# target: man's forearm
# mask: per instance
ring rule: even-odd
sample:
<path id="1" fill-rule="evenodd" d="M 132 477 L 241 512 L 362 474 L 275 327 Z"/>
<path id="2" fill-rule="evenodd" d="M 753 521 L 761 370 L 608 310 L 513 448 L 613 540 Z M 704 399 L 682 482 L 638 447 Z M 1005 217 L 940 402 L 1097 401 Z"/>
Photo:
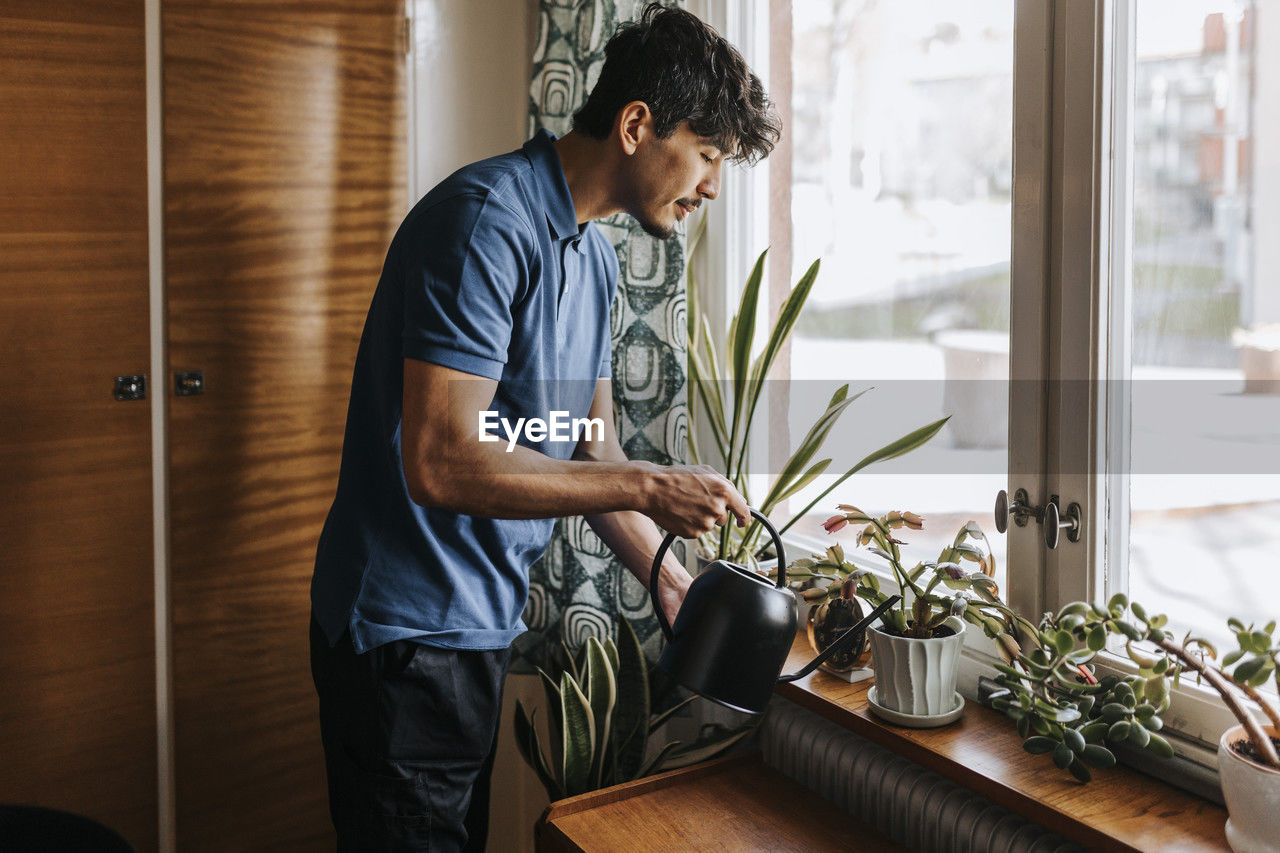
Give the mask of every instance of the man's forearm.
<path id="1" fill-rule="evenodd" d="M 657 466 L 644 462 L 559 460 L 519 445 L 509 454 L 504 448 L 485 446 L 447 454 L 412 497 L 420 504 L 443 507 L 464 514 L 496 518 L 547 518 L 641 510 L 649 505 L 659 471 Z"/>
<path id="2" fill-rule="evenodd" d="M 648 588 L 653 559 L 664 538 L 652 520 L 639 513 L 622 511 L 587 516 L 586 519 L 594 531 L 641 583 Z M 670 550 L 664 558 L 659 590 L 661 605 L 669 623 L 674 623 L 678 610 L 693 579 Z"/>
<path id="3" fill-rule="evenodd" d="M 621 511 L 586 516 L 586 520 L 593 530 L 641 583 L 647 586 L 654 557 L 663 539 L 663 535 L 651 519 L 637 512 Z M 664 577 L 678 578 L 684 574 L 684 568 L 675 556 L 669 551 L 664 560 Z"/>

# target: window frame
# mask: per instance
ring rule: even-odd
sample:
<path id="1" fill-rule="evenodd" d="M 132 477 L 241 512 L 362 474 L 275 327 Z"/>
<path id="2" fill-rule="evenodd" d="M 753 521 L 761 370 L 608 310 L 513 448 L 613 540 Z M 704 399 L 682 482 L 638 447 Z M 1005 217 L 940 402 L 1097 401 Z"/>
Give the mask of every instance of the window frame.
<path id="1" fill-rule="evenodd" d="M 1025 487 L 1036 506 L 1060 495 L 1060 507 L 1079 502 L 1083 513 L 1082 539 L 1047 550 L 1041 525 L 1010 526 L 1007 536 L 1008 603 L 1030 618 L 1074 600 L 1101 600 L 1127 587 L 1127 523 L 1109 526 L 1110 518 L 1127 519 L 1129 399 L 1126 392 L 1130 353 L 1125 335 L 1107 335 L 1107 328 L 1127 322 L 1130 310 L 1120 276 L 1130 269 L 1132 205 L 1127 192 L 1117 199 L 1112 189 L 1127 187 L 1133 143 L 1127 108 L 1132 103 L 1135 0 L 1015 0 L 1010 344 L 1009 493 Z M 726 169 L 723 204 L 708 206 L 708 228 L 693 270 L 699 281 L 720 283 L 701 292 L 721 344 L 751 262 L 771 236 L 774 263 L 789 252 L 758 211 L 779 200 L 776 169 L 768 161 L 752 170 Z M 687 6 L 737 45 L 761 79 L 770 80 L 771 26 L 790 23 L 783 0 L 690 0 Z M 1213 768 L 1217 738 L 1235 720 L 1212 692 L 1184 681 L 1166 718 L 1177 754 L 1202 767 Z M 981 636 L 968 638 L 960 690 L 974 697 L 979 675 L 989 675 L 995 649 Z M 1135 671 L 1127 659 L 1109 654 L 1099 658 L 1100 670 L 1122 673 Z M 771 276 L 770 316 L 786 291 L 789 257 L 782 278 Z M 811 536 L 788 534 L 788 545 L 800 552 L 830 545 Z M 1185 772 L 1170 767 L 1161 776 Z"/>

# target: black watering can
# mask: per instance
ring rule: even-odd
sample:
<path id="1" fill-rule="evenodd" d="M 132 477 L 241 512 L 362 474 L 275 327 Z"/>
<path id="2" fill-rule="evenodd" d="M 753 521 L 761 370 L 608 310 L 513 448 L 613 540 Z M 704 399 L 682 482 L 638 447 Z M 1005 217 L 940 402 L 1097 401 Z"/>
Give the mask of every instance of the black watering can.
<path id="1" fill-rule="evenodd" d="M 778 577 L 775 583 L 741 565 L 722 560 L 713 561 L 693 580 L 673 626 L 668 621 L 657 597 L 659 575 L 665 554 L 677 536 L 667 535 L 657 552 L 650 575 L 649 590 L 654 609 L 667 642 L 658 665 L 682 685 L 697 693 L 734 710 L 755 714 L 762 713 L 777 682 L 790 682 L 806 675 L 861 636 L 872 622 L 901 599 L 893 595 L 795 674 L 780 675 L 797 631 L 798 607 L 795 595 L 787 588 L 785 555 L 779 534 L 763 514 L 752 508 L 750 513 L 769 531 L 778 560 Z"/>

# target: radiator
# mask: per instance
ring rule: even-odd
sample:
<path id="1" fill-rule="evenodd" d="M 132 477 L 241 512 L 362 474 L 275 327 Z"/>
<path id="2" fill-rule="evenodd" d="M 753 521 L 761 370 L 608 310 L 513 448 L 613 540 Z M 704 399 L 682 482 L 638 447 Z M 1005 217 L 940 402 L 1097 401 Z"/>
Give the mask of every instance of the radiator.
<path id="1" fill-rule="evenodd" d="M 1047 853 L 1083 850 L 1050 831 L 944 778 L 786 700 L 775 696 L 761 725 L 759 739 L 765 762 L 912 851 Z"/>

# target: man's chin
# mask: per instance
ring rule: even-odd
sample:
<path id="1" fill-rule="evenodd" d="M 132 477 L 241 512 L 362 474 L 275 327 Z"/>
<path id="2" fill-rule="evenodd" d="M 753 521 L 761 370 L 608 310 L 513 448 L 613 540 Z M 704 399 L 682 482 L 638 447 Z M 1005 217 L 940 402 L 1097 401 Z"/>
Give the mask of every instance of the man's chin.
<path id="1" fill-rule="evenodd" d="M 664 240 L 668 239 L 674 235 L 676 230 L 674 222 L 665 225 L 648 218 L 636 218 L 644 232 L 657 239 Z"/>

